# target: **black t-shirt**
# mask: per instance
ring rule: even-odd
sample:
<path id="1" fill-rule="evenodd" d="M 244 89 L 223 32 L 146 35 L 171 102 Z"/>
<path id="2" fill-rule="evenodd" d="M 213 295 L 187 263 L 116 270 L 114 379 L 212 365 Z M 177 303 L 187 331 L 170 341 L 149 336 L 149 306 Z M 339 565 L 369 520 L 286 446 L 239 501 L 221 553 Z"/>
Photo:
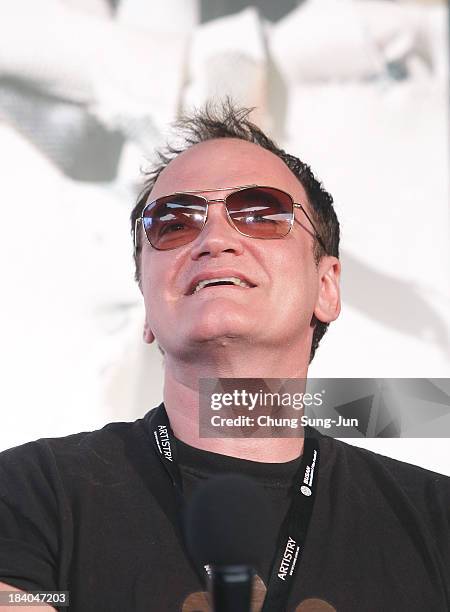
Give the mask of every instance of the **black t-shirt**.
<path id="1" fill-rule="evenodd" d="M 143 611 L 173 612 L 204 609 L 203 585 L 186 557 L 177 518 L 177 504 L 173 487 L 153 446 L 148 415 L 132 423 L 112 423 L 99 430 L 60 438 L 39 440 L 0 453 L 0 580 L 24 590 L 70 590 L 71 611 L 84 612 Z M 442 612 L 450 610 L 450 478 L 319 435 L 321 456 L 315 503 L 304 549 L 289 600 L 288 611 L 391 612 Z M 199 481 L 214 474 L 234 471 L 256 478 L 264 487 L 273 508 L 273 523 L 268 527 L 273 543 L 290 501 L 292 479 L 300 459 L 283 464 L 258 463 L 198 450 L 178 441 L 177 452 L 187 498 Z M 259 598 L 262 599 L 271 559 L 257 569 Z"/>
<path id="2" fill-rule="evenodd" d="M 275 552 L 279 532 L 281 524 L 289 509 L 292 496 L 291 490 L 293 478 L 300 465 L 301 457 L 285 463 L 264 463 L 245 460 L 197 449 L 177 440 L 177 449 L 178 461 L 182 478 L 184 495 L 187 502 L 198 484 L 208 478 L 228 473 L 243 474 L 251 478 L 263 487 L 268 499 L 271 519 L 262 536 L 268 543 L 268 548 Z M 254 568 L 267 586 L 270 573 L 272 558 L 265 558 L 259 567 Z"/>

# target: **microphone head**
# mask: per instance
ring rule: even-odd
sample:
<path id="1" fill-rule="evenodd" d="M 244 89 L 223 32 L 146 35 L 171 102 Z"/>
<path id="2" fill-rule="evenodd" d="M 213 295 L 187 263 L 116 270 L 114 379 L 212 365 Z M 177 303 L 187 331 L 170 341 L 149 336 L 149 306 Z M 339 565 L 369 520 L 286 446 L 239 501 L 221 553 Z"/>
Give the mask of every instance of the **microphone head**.
<path id="1" fill-rule="evenodd" d="M 269 503 L 262 487 L 248 477 L 229 474 L 208 479 L 195 490 L 185 512 L 184 523 L 186 545 L 193 561 L 202 566 L 207 564 L 216 566 L 247 565 L 254 567 L 269 553 L 266 532 L 267 525 L 271 518 Z"/>

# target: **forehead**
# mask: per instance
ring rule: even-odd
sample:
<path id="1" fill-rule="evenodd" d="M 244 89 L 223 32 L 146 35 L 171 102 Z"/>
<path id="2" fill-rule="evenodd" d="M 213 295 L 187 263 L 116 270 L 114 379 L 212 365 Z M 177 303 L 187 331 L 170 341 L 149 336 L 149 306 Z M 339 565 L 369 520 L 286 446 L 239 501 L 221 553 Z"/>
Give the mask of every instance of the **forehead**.
<path id="1" fill-rule="evenodd" d="M 243 140 L 230 138 L 223 138 L 210 140 L 195 145 L 179 155 L 161 172 L 151 192 L 149 200 L 178 191 L 232 187 L 250 184 L 268 185 L 282 189 L 290 193 L 296 201 L 306 203 L 306 194 L 300 182 L 282 160 L 274 154 L 260 146 Z"/>

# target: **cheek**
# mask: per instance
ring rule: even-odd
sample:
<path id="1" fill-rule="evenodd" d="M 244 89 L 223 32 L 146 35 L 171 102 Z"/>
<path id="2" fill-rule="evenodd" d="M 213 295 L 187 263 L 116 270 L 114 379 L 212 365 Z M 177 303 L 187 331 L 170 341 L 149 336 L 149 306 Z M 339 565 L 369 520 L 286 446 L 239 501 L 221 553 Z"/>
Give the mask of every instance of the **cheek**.
<path id="1" fill-rule="evenodd" d="M 281 245 L 283 248 L 272 249 L 271 253 L 267 256 L 266 264 L 281 277 L 288 280 L 295 278 L 301 282 L 311 278 L 311 274 L 315 268 L 313 256 L 310 245 L 301 241 L 292 239 L 290 242 L 287 238 L 286 243 Z"/>
<path id="2" fill-rule="evenodd" d="M 152 258 L 148 256 L 143 257 L 141 263 L 141 285 L 147 318 L 150 322 L 155 318 L 155 314 L 160 310 L 158 302 L 161 298 L 161 291 L 156 289 L 163 287 L 162 270 Z"/>
<path id="3" fill-rule="evenodd" d="M 167 310 L 175 299 L 181 287 L 175 282 L 177 277 L 176 272 L 183 263 L 178 260 L 184 253 L 175 253 L 174 251 L 166 252 L 159 252 L 152 250 L 144 253 L 141 262 L 141 277 L 142 291 L 146 308 L 154 319 L 153 310 L 160 312 Z"/>
<path id="4" fill-rule="evenodd" d="M 150 247 L 147 247 L 143 252 L 141 262 L 141 276 L 143 284 L 147 288 L 152 289 L 155 287 L 163 287 L 168 281 L 164 278 L 169 276 L 168 272 L 171 270 L 172 266 L 170 261 L 166 261 L 168 258 L 166 253 L 161 253 L 156 251 Z"/>
<path id="5" fill-rule="evenodd" d="M 277 289 L 282 295 L 282 300 L 290 305 L 288 306 L 310 310 L 314 309 L 315 302 L 317 298 L 317 270 L 311 249 L 307 250 L 309 245 L 296 245 L 296 248 L 277 253 L 276 257 L 272 257 L 272 266 L 277 270 L 276 275 L 279 282 L 276 283 Z"/>

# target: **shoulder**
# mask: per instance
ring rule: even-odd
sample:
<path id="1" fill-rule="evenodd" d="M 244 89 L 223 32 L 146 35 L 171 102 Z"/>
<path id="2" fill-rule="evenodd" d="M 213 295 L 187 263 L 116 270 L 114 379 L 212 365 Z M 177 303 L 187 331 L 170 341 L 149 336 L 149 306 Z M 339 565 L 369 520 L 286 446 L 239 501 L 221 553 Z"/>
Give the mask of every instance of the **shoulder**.
<path id="1" fill-rule="evenodd" d="M 335 478 L 337 482 L 345 483 L 348 489 L 356 490 L 372 499 L 376 496 L 392 506 L 399 508 L 409 507 L 412 513 L 419 515 L 440 529 L 445 528 L 450 529 L 450 477 L 427 469 L 391 458 L 323 435 L 320 442 L 324 457 L 324 468 L 330 478 Z M 420 456 L 420 440 L 418 439 L 418 456 Z"/>
<path id="2" fill-rule="evenodd" d="M 43 438 L 0 452 L 0 484 L 4 494 L 6 485 L 30 479 L 35 482 L 44 481 L 56 481 L 79 474 L 95 472 L 109 472 L 126 464 L 128 455 L 136 455 L 140 446 L 149 450 L 150 441 L 143 424 L 143 418 L 132 422 L 110 422 L 100 429 L 93 431 L 77 433 L 57 438 Z"/>
<path id="3" fill-rule="evenodd" d="M 430 482 L 438 482 L 449 489 L 450 485 L 450 477 L 421 467 L 418 465 L 408 463 L 383 455 L 337 439 L 333 439 L 323 435 L 321 444 L 326 446 L 330 453 L 340 460 L 357 467 L 363 467 L 374 474 L 381 472 L 392 475 L 393 477 L 404 485 L 410 485 L 417 486 L 424 485 Z M 419 458 L 422 452 L 422 440 L 417 439 L 417 455 Z"/>

